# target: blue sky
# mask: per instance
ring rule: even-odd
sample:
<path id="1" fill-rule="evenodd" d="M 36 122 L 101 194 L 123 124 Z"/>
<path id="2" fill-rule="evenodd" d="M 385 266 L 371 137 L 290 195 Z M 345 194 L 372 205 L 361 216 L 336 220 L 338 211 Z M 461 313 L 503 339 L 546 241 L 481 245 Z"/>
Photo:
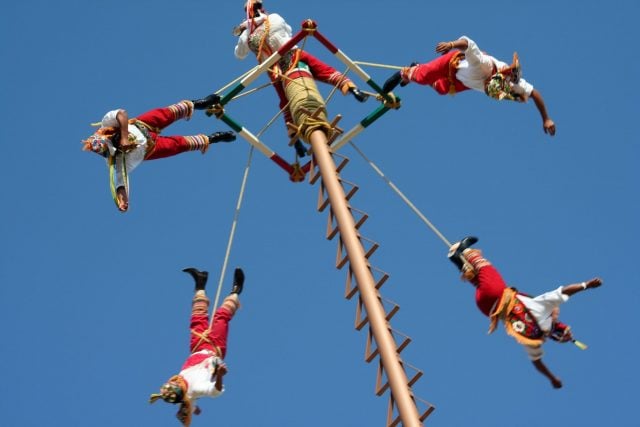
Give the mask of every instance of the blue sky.
<path id="1" fill-rule="evenodd" d="M 639 60 L 632 52 L 639 9 L 636 2 L 499 2 L 344 1 L 267 3 L 267 10 L 282 14 L 296 30 L 304 18 L 315 18 L 322 33 L 354 60 L 399 65 L 433 59 L 435 43 L 467 34 L 492 55 L 507 60 L 518 51 L 526 78 L 542 93 L 558 131 L 554 138 L 545 135 L 535 106 L 493 101 L 476 92 L 443 98 L 427 87 L 410 85 L 397 91 L 403 100 L 401 109 L 388 112 L 354 141 L 452 242 L 470 233 L 510 283 L 531 294 L 601 275 L 605 286 L 572 298 L 562 309 L 562 317 L 590 349 L 548 343 L 544 361 L 566 384 L 556 391 L 533 369 L 523 350 L 501 330 L 487 337 L 487 321 L 475 307 L 473 293 L 446 258 L 446 248 L 348 145 L 340 152 L 352 160 L 341 176 L 361 187 L 351 204 L 371 215 L 361 232 L 381 244 L 371 263 L 391 275 L 381 294 L 401 307 L 391 326 L 413 338 L 402 359 L 424 371 L 413 392 L 436 406 L 426 425 L 636 426 L 639 340 L 634 312 L 639 303 L 637 258 L 638 222 L 638 139 L 636 135 Z M 235 60 L 231 28 L 242 19 L 242 1 L 47 2 L 39 0 L 7 3 L 0 19 L 0 50 L 4 63 L 1 82 L 4 202 L 0 214 L 0 323 L 2 327 L 0 405 L 4 426 L 177 426 L 174 406 L 147 403 L 148 396 L 178 370 L 187 354 L 191 280 L 179 270 L 191 265 L 211 271 L 211 295 L 217 286 L 249 146 L 244 140 L 214 147 L 204 156 L 195 152 L 142 164 L 131 176 L 131 211 L 119 214 L 110 199 L 106 168 L 100 157 L 81 151 L 79 141 L 91 133 L 90 125 L 112 108 L 126 108 L 131 116 L 184 99 L 198 98 L 222 87 L 256 64 L 254 58 Z M 229 266 L 243 266 L 247 279 L 242 308 L 231 325 L 225 396 L 201 402 L 203 412 L 192 425 L 259 426 L 384 426 L 388 398 L 374 395 L 376 365 L 364 363 L 366 333 L 354 330 L 355 302 L 343 299 L 346 272 L 335 269 L 336 242 L 325 240 L 326 214 L 316 212 L 317 185 L 293 184 L 271 161 L 255 153 Z M 274 91 L 269 88 L 229 104 L 227 114 L 257 133 L 278 110 Z M 362 104 L 337 95 L 328 106 L 330 116 L 342 114 L 342 127 L 348 130 L 376 107 L 374 99 Z M 165 134 L 191 134 L 227 129 L 223 122 L 199 114 L 166 130 Z M 292 161 L 280 118 L 264 135 L 264 142 Z M 316 41 L 306 43 L 306 50 L 343 69 Z M 366 67 L 380 85 L 391 71 Z M 224 277 L 224 294 L 229 290 L 230 277 Z"/>

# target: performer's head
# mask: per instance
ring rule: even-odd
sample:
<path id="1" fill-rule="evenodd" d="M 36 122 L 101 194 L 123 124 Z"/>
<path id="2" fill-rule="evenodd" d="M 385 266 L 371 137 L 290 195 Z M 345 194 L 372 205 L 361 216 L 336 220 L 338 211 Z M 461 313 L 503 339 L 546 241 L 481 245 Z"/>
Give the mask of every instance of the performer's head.
<path id="1" fill-rule="evenodd" d="M 114 147 L 114 139 L 117 134 L 117 129 L 113 127 L 101 127 L 93 133 L 90 137 L 82 141 L 84 151 L 90 151 L 105 157 L 109 155 L 110 147 Z"/>
<path id="2" fill-rule="evenodd" d="M 187 384 L 183 377 L 176 375 L 168 380 L 160 389 L 160 393 L 153 393 L 150 398 L 150 403 L 153 403 L 159 399 L 161 399 L 168 403 L 176 404 L 180 404 L 176 417 L 180 420 L 184 427 L 188 427 L 191 423 L 191 417 L 193 406 L 191 400 L 186 396 L 187 388 Z M 196 414 L 200 412 L 196 406 Z"/>
<path id="3" fill-rule="evenodd" d="M 488 96 L 497 100 L 521 100 L 521 96 L 513 92 L 511 76 L 499 72 L 492 75 L 485 84 L 485 92 Z"/>
<path id="4" fill-rule="evenodd" d="M 109 144 L 110 138 L 106 135 L 96 132 L 88 138 L 82 141 L 84 151 L 91 151 L 104 157 L 108 156 L 109 150 Z"/>
<path id="5" fill-rule="evenodd" d="M 166 383 L 162 385 L 160 389 L 160 393 L 155 393 L 151 395 L 150 399 L 150 403 L 154 403 L 156 400 L 161 399 L 168 403 L 176 404 L 181 403 L 185 400 L 186 389 L 186 385 L 185 381 L 178 376 L 174 376 L 169 379 Z"/>
<path id="6" fill-rule="evenodd" d="M 500 69 L 489 78 L 485 85 L 485 91 L 488 96 L 498 100 L 507 100 L 524 101 L 523 97 L 513 91 L 513 84 L 517 84 L 520 79 L 521 73 L 521 68 L 518 56 L 514 51 L 513 59 L 511 64 Z"/>
<path id="7" fill-rule="evenodd" d="M 262 13 L 264 13 L 264 9 L 263 7 L 262 0 L 247 0 L 244 5 L 244 9 L 247 13 L 248 18 L 250 19 L 258 16 Z"/>

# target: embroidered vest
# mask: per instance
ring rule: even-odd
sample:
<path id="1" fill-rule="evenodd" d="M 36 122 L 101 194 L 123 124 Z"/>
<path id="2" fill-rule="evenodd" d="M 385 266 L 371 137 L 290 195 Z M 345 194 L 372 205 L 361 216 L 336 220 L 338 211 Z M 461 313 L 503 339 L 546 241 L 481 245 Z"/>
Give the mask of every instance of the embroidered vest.
<path id="1" fill-rule="evenodd" d="M 539 347 L 544 341 L 544 334 L 534 318 L 529 313 L 526 307 L 517 297 L 517 292 L 515 288 L 506 288 L 503 292 L 502 296 L 496 307 L 490 316 L 491 321 L 488 333 L 492 333 L 495 329 L 499 320 L 503 321 L 507 334 L 511 336 L 521 344 L 535 347 Z"/>

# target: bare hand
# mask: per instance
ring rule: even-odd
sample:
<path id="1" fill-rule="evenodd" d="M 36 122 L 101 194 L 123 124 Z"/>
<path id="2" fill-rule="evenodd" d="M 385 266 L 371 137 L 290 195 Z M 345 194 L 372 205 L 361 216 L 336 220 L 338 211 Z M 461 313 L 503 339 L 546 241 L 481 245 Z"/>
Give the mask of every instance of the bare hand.
<path id="1" fill-rule="evenodd" d="M 590 289 L 591 288 L 596 288 L 602 285 L 602 279 L 600 278 L 594 278 L 586 282 L 586 287 Z"/>
<path id="2" fill-rule="evenodd" d="M 246 24 L 244 23 L 241 24 L 233 28 L 232 32 L 234 36 L 240 36 L 246 29 Z"/>
<path id="3" fill-rule="evenodd" d="M 220 377 L 225 375 L 228 371 L 226 364 L 222 363 L 221 363 L 217 365 L 216 370 L 216 375 Z"/>
<path id="4" fill-rule="evenodd" d="M 450 51 L 453 47 L 453 42 L 439 42 L 436 46 L 435 52 L 442 54 L 445 54 Z"/>
<path id="5" fill-rule="evenodd" d="M 556 377 L 554 377 L 551 381 L 553 388 L 557 389 L 562 388 L 563 384 L 562 384 L 561 380 Z"/>
<path id="6" fill-rule="evenodd" d="M 117 188 L 116 192 L 118 209 L 122 212 L 126 212 L 128 209 L 128 198 L 127 193 L 124 187 L 123 188 L 122 186 Z"/>
<path id="7" fill-rule="evenodd" d="M 550 136 L 554 136 L 556 131 L 555 123 L 550 119 L 546 119 L 543 123 L 544 132 L 550 135 Z"/>

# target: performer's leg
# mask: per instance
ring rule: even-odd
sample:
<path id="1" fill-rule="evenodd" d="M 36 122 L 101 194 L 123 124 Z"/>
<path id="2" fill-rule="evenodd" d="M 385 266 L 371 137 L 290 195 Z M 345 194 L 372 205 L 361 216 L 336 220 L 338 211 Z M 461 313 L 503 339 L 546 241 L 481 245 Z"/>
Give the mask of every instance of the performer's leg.
<path id="1" fill-rule="evenodd" d="M 309 69 L 315 80 L 332 85 L 333 86 L 340 87 L 346 84 L 350 83 L 354 86 L 349 78 L 331 66 L 305 51 L 299 51 L 299 60 L 303 62 L 309 66 Z M 346 89 L 343 93 L 346 93 Z"/>
<path id="2" fill-rule="evenodd" d="M 209 347 L 205 337 L 202 335 L 207 333 L 206 332 L 209 326 L 209 318 L 208 314 L 209 306 L 209 299 L 206 295 L 204 289 L 196 291 L 196 292 L 192 301 L 192 310 L 190 324 L 191 329 L 190 340 L 190 352 L 192 353 L 196 351 L 205 349 Z"/>
<path id="3" fill-rule="evenodd" d="M 200 271 L 191 267 L 182 270 L 191 275 L 194 280 L 195 288 L 195 294 L 192 301 L 192 310 L 190 324 L 191 329 L 190 340 L 190 349 L 191 353 L 200 350 L 207 349 L 214 350 L 212 344 L 208 342 L 207 334 L 209 326 L 209 299 L 206 295 L 205 291 L 208 275 L 208 271 Z"/>
<path id="4" fill-rule="evenodd" d="M 503 292 L 506 287 L 506 283 L 500 274 L 482 254 L 480 250 L 469 248 L 479 240 L 475 237 L 469 236 L 452 245 L 447 256 L 463 274 L 463 278 L 476 286 L 476 303 L 478 307 L 485 315 L 489 316 L 493 305 L 497 301 L 501 298 Z"/>
<path id="5" fill-rule="evenodd" d="M 137 120 L 141 121 L 149 126 L 153 131 L 158 132 L 178 120 L 183 119 L 189 120 L 192 115 L 194 108 L 193 101 L 185 100 L 163 108 L 158 108 L 147 112 L 137 117 Z"/>
<path id="6" fill-rule="evenodd" d="M 323 82 L 334 86 L 340 88 L 342 94 L 346 95 L 350 93 L 360 102 L 365 102 L 369 96 L 359 90 L 354 82 L 344 74 L 337 70 L 333 67 L 305 51 L 300 51 L 299 56 L 299 60 L 305 62 L 308 66 L 315 80 Z"/>
<path id="7" fill-rule="evenodd" d="M 209 136 L 202 134 L 191 136 L 157 136 L 155 139 L 155 146 L 146 155 L 145 160 L 150 160 L 169 157 L 185 152 L 198 150 L 205 153 L 209 146 Z"/>
<path id="8" fill-rule="evenodd" d="M 477 286 L 478 290 L 484 293 L 495 294 L 500 297 L 504 288 L 506 287 L 506 283 L 496 268 L 485 258 L 483 256 L 481 251 L 476 249 L 466 249 L 463 254 L 473 269 L 471 273 L 467 272 L 470 268 L 464 273 L 468 280 Z"/>
<path id="9" fill-rule="evenodd" d="M 234 272 L 233 285 L 230 294 L 225 299 L 214 315 L 213 326 L 209 333 L 209 339 L 212 344 L 218 348 L 223 359 L 226 355 L 227 348 L 228 328 L 229 322 L 239 307 L 239 295 L 243 289 L 245 277 L 242 269 L 236 268 Z"/>
<path id="10" fill-rule="evenodd" d="M 404 68 L 401 72 L 402 79 L 406 81 L 412 81 L 422 85 L 428 85 L 432 86 L 437 81 L 441 79 L 448 79 L 449 75 L 449 64 L 452 56 L 458 52 L 456 51 L 452 51 L 426 63 Z"/>
<path id="11" fill-rule="evenodd" d="M 225 298 L 222 305 L 215 312 L 213 320 L 213 324 L 208 336 L 211 342 L 220 352 L 220 356 L 224 359 L 226 355 L 229 323 L 239 306 L 238 294 L 231 294 Z"/>

